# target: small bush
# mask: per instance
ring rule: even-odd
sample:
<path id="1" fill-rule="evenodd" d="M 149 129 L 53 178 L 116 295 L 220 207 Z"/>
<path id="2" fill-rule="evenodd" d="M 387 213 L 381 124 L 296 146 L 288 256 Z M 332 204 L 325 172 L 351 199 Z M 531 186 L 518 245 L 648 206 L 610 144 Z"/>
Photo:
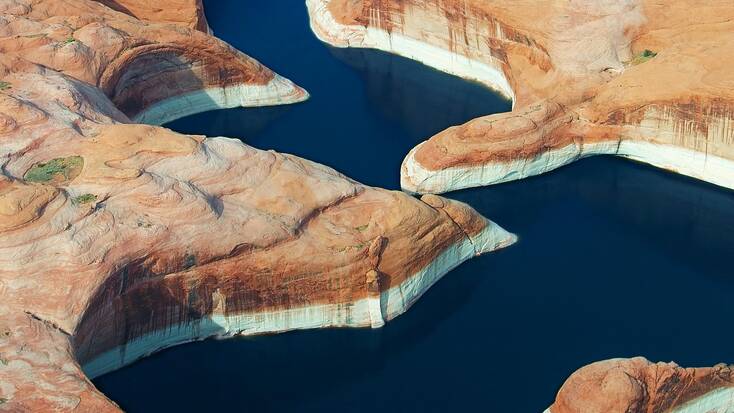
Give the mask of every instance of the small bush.
<path id="1" fill-rule="evenodd" d="M 72 156 L 70 157 L 53 159 L 44 163 L 39 163 L 30 168 L 23 177 L 26 181 L 38 183 L 47 183 L 52 181 L 58 183 L 65 182 L 74 179 L 81 172 L 83 165 L 83 158 L 79 156 Z"/>
<path id="2" fill-rule="evenodd" d="M 63 42 L 64 45 L 70 44 L 76 42 L 76 39 L 72 36 L 68 36 Z"/>
<path id="3" fill-rule="evenodd" d="M 657 53 L 652 51 L 648 49 L 645 49 L 644 51 L 635 56 L 631 62 L 632 65 L 636 65 L 644 63 L 657 56 Z"/>
<path id="4" fill-rule="evenodd" d="M 87 193 L 87 194 L 80 195 L 72 199 L 72 203 L 76 205 L 81 205 L 93 202 L 97 200 L 97 196 L 96 195 Z"/>
<path id="5" fill-rule="evenodd" d="M 367 224 L 353 228 L 356 230 L 361 232 L 367 229 L 369 225 Z"/>
<path id="6" fill-rule="evenodd" d="M 2 91 L 7 90 L 12 88 L 12 85 L 8 82 L 4 81 L 0 81 L 0 91 Z"/>

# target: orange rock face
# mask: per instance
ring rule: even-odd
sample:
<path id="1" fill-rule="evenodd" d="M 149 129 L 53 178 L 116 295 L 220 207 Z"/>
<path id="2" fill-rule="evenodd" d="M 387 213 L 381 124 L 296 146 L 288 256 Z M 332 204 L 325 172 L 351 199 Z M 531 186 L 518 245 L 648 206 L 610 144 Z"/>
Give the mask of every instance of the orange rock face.
<path id="1" fill-rule="evenodd" d="M 131 119 L 163 119 L 213 107 L 291 103 L 305 98 L 307 93 L 259 63 L 193 26 L 190 13 L 163 16 L 148 9 L 145 2 L 115 1 L 117 11 L 92 0 L 47 1 L 17 0 L 0 4 L 0 166 L 0 411 L 118 411 L 117 407 L 94 388 L 87 378 L 121 367 L 162 348 L 214 335 L 252 334 L 331 326 L 378 326 L 403 312 L 449 269 L 470 257 L 512 244 L 515 238 L 464 204 L 432 196 L 422 201 L 406 194 L 363 186 L 331 169 L 297 157 L 251 148 L 237 140 L 181 135 L 160 127 L 132 123 Z M 200 3 L 171 1 L 170 10 L 183 2 L 200 11 Z"/>
<path id="2" fill-rule="evenodd" d="M 725 64 L 734 54 L 734 6 L 728 1 L 699 2 L 686 0 L 662 3 L 643 0 L 628 0 L 617 2 L 579 0 L 545 2 L 541 8 L 534 1 L 370 0 L 309 0 L 313 27 L 321 38 L 335 45 L 377 47 L 420 60 L 438 68 L 483 82 L 514 98 L 513 112 L 489 116 L 441 132 L 416 148 L 405 160 L 402 173 L 403 188 L 417 192 L 440 192 L 501 182 L 541 173 L 587 155 L 610 154 L 632 158 L 734 189 L 734 176 L 729 172 L 734 164 L 734 76 Z"/>
<path id="3" fill-rule="evenodd" d="M 169 22 L 181 24 L 200 31 L 206 32 L 210 32 L 205 15 L 202 0 L 167 0 L 165 4 L 161 4 L 143 0 L 96 0 L 114 10 L 120 11 L 142 20 L 146 20 L 160 22 Z"/>
<path id="4" fill-rule="evenodd" d="M 652 363 L 642 358 L 609 360 L 592 364 L 581 369 L 572 375 L 562 387 L 555 402 L 549 410 L 553 413 L 615 413 L 638 412 L 720 412 L 729 411 L 732 407 L 730 390 L 734 384 L 734 373 L 730 366 L 720 365 L 710 368 L 686 369 L 678 366 L 674 363 Z"/>
<path id="5" fill-rule="evenodd" d="M 734 55 L 734 3 L 727 1 L 700 2 L 689 0 L 658 2 L 646 0 L 604 1 L 580 0 L 539 2 L 524 0 L 500 1 L 476 0 L 307 0 L 313 29 L 322 40 L 341 47 L 374 47 L 413 58 L 445 71 L 482 82 L 513 99 L 513 112 L 483 117 L 443 131 L 413 149 L 402 165 L 401 180 L 404 189 L 420 193 L 436 193 L 503 182 L 549 171 L 585 156 L 607 154 L 628 157 L 734 189 L 734 72 L 727 68 Z M 600 362 L 583 368 L 569 378 L 550 409 L 551 413 L 724 412 L 734 409 L 730 367 L 684 369 L 674 364 L 651 363 L 643 359 L 619 360 Z"/>

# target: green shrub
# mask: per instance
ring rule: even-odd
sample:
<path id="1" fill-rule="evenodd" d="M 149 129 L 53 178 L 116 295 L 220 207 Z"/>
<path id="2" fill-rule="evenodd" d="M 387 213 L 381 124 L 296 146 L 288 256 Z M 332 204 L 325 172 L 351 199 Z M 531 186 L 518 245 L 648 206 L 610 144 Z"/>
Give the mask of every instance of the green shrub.
<path id="1" fill-rule="evenodd" d="M 361 232 L 367 229 L 369 225 L 370 224 L 366 224 L 353 228 L 356 230 Z"/>
<path id="2" fill-rule="evenodd" d="M 4 81 L 0 81 L 0 91 L 2 91 L 7 90 L 12 88 L 12 85 L 8 82 Z"/>
<path id="3" fill-rule="evenodd" d="M 30 168 L 23 177 L 26 181 L 38 183 L 46 183 L 52 181 L 59 183 L 74 179 L 81 172 L 83 165 L 83 158 L 80 156 L 72 156 L 70 157 L 53 159 L 44 163 L 39 163 Z"/>
<path id="4" fill-rule="evenodd" d="M 652 51 L 648 49 L 645 49 L 645 50 L 634 57 L 631 62 L 632 65 L 636 65 L 644 63 L 657 56 L 657 53 Z"/>
<path id="5" fill-rule="evenodd" d="M 72 199 L 72 203 L 76 205 L 81 205 L 93 202 L 97 200 L 97 196 L 96 195 L 87 193 L 87 194 L 80 195 Z"/>
<path id="6" fill-rule="evenodd" d="M 76 39 L 72 36 L 68 36 L 63 42 L 64 45 L 70 44 L 76 42 Z"/>

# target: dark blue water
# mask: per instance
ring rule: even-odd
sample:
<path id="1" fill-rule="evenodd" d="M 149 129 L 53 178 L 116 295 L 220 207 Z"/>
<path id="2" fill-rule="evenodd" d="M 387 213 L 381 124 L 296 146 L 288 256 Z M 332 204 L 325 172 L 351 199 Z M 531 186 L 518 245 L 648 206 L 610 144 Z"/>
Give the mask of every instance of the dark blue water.
<path id="1" fill-rule="evenodd" d="M 615 158 L 594 158 L 524 181 L 451 194 L 520 235 L 520 242 L 511 248 L 467 262 L 435 285 L 410 311 L 379 330 L 329 330 L 296 332 L 273 336 L 200 342 L 167 350 L 94 381 L 99 388 L 128 411 L 275 411 L 306 412 L 443 411 L 540 412 L 550 404 L 563 380 L 578 367 L 603 358 L 640 356 L 692 366 L 734 361 L 734 331 L 728 327 L 733 311 L 734 192 Z M 180 131 L 240 137 L 251 145 L 297 154 L 329 165 L 363 182 L 393 188 L 398 186 L 398 167 L 404 155 L 416 143 L 436 131 L 479 114 L 508 110 L 508 104 L 475 84 L 446 76 L 414 63 L 372 51 L 332 50 L 317 42 L 308 29 L 306 12 L 300 1 L 206 1 L 208 17 L 217 34 L 308 89 L 314 95 L 308 103 L 272 109 L 218 111 L 181 120 L 170 125 Z"/>

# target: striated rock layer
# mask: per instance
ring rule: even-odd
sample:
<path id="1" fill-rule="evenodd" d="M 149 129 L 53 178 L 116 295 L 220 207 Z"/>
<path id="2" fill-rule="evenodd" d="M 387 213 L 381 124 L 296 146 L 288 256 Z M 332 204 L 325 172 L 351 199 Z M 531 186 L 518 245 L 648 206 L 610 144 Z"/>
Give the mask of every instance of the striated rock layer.
<path id="1" fill-rule="evenodd" d="M 337 47 L 366 47 L 380 49 L 414 59 L 443 71 L 479 81 L 514 100 L 512 112 L 487 116 L 447 129 L 415 147 L 402 162 L 401 183 L 405 190 L 420 193 L 439 193 L 515 180 L 546 172 L 590 155 L 618 155 L 734 189 L 734 73 L 726 66 L 734 55 L 734 3 L 724 0 L 655 2 L 648 0 L 601 1 L 591 0 L 551 1 L 539 6 L 537 1 L 439 0 L 307 0 L 313 30 L 320 39 Z M 707 412 L 734 412 L 731 369 L 726 366 L 687 370 L 672 364 L 652 364 L 643 359 L 603 361 L 581 369 L 566 382 L 551 409 L 552 413 Z"/>
<path id="2" fill-rule="evenodd" d="M 639 412 L 700 413 L 720 413 L 731 412 L 734 408 L 734 372 L 731 366 L 721 364 L 711 368 L 686 369 L 678 366 L 674 363 L 652 363 L 642 358 L 616 359 L 591 364 L 574 373 L 561 388 L 555 402 L 545 413 L 616 413 Z"/>
<path id="3" fill-rule="evenodd" d="M 446 71 L 483 82 L 515 100 L 511 113 L 487 116 L 441 132 L 413 149 L 404 161 L 401 174 L 403 188 L 413 192 L 436 193 L 503 182 L 542 173 L 589 155 L 608 154 L 630 158 L 734 189 L 734 110 L 734 75 L 725 65 L 734 54 L 734 4 L 727 1 L 697 2 L 686 0 L 662 3 L 645 0 L 605 1 L 578 0 L 545 2 L 542 8 L 528 0 L 501 2 L 481 0 L 308 0 L 312 27 L 319 37 L 336 46 L 374 47 L 407 56 Z"/>
<path id="4" fill-rule="evenodd" d="M 0 411 L 118 411 L 118 407 L 96 390 L 87 378 L 105 373 L 165 347 L 214 335 L 257 334 L 304 328 L 354 326 L 377 327 L 408 309 L 443 274 L 470 257 L 512 244 L 516 238 L 464 204 L 429 194 L 418 200 L 404 193 L 363 186 L 331 169 L 297 157 L 251 148 L 234 139 L 180 135 L 159 127 L 132 122 L 160 123 L 189 113 L 219 107 L 291 103 L 308 97 L 304 90 L 190 24 L 199 14 L 169 17 L 146 13 L 143 2 L 115 1 L 119 12 L 92 0 L 14 0 L 0 5 L 0 257 Z M 156 23 L 156 19 L 179 23 Z"/>

